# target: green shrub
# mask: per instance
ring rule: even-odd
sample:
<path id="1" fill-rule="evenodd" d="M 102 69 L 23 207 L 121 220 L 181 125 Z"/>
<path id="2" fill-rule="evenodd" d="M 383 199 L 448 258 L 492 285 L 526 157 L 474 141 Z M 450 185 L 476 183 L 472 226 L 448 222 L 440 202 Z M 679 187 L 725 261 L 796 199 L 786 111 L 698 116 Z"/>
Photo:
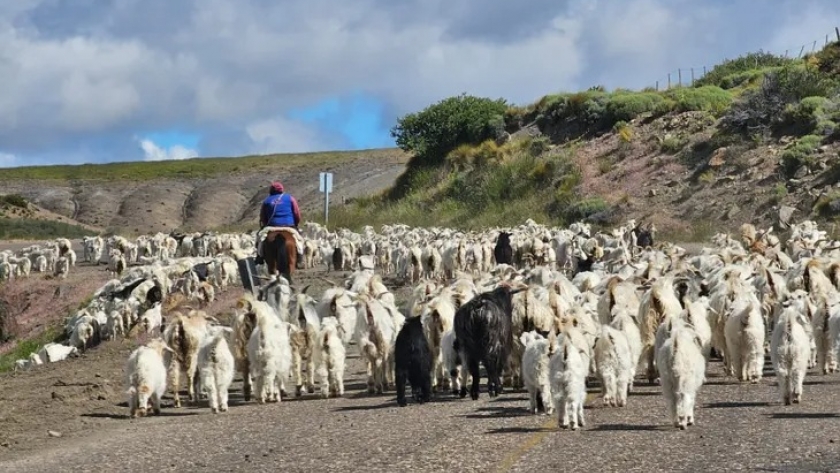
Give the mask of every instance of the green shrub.
<path id="1" fill-rule="evenodd" d="M 740 87 L 749 87 L 758 84 L 765 74 L 777 71 L 784 66 L 780 66 L 776 67 L 769 67 L 757 69 L 753 69 L 728 75 L 722 78 L 719 85 L 721 88 L 726 90 L 733 89 Z"/>
<path id="2" fill-rule="evenodd" d="M 661 140 L 660 145 L 660 149 L 663 153 L 672 155 L 678 153 L 685 147 L 687 143 L 685 139 L 679 136 L 672 135 L 666 137 Z"/>
<path id="3" fill-rule="evenodd" d="M 605 128 L 612 127 L 616 122 L 623 121 L 630 121 L 643 114 L 653 112 L 662 111 L 665 100 L 662 95 L 654 92 L 622 92 L 611 94 L 606 104 L 606 114 L 604 118 L 608 123 L 605 123 Z"/>
<path id="4" fill-rule="evenodd" d="M 839 97 L 833 100 L 825 97 L 816 96 L 803 98 L 799 103 L 787 105 L 783 114 L 780 126 L 786 133 L 795 135 L 816 134 L 824 136 L 830 136 L 836 131 L 838 122 L 840 122 L 840 105 L 838 101 Z"/>
<path id="5" fill-rule="evenodd" d="M 788 195 L 788 191 L 786 185 L 780 182 L 773 189 L 773 200 L 778 203 L 785 197 Z"/>
<path id="6" fill-rule="evenodd" d="M 698 178 L 699 181 L 705 184 L 709 184 L 714 182 L 716 178 L 715 173 L 712 169 L 707 169 L 707 170 L 700 174 Z"/>
<path id="7" fill-rule="evenodd" d="M 35 238 L 42 239 L 63 237 L 68 238 L 80 238 L 84 236 L 89 236 L 96 235 L 96 232 L 88 230 L 83 227 L 62 222 L 21 218 L 17 219 L 2 218 L 0 221 L 0 240 L 5 239 L 30 239 Z"/>
<path id="8" fill-rule="evenodd" d="M 608 211 L 610 207 L 604 200 L 598 197 L 593 198 L 588 198 L 573 202 L 567 206 L 564 212 L 564 217 L 566 222 L 571 223 L 577 221 L 586 219 L 596 214 Z"/>
<path id="9" fill-rule="evenodd" d="M 784 124 L 784 113 L 788 106 L 799 102 L 806 97 L 823 97 L 832 96 L 837 89 L 837 83 L 811 66 L 797 65 L 783 67 L 776 72 L 766 73 L 759 88 L 745 93 L 740 100 L 736 101 L 721 119 L 721 128 L 727 132 L 748 135 L 773 131 Z"/>
<path id="10" fill-rule="evenodd" d="M 543 136 L 538 136 L 536 137 L 530 137 L 528 143 L 528 152 L 533 156 L 538 156 L 543 154 L 551 149 L 551 142 L 547 137 Z"/>
<path id="11" fill-rule="evenodd" d="M 426 165 L 442 163 L 449 152 L 462 144 L 477 144 L 489 139 L 497 139 L 501 137 L 505 123 L 504 117 L 509 107 L 503 98 L 495 100 L 462 94 L 439 101 L 419 112 L 408 114 L 400 118 L 391 130 L 391 134 L 396 140 L 397 145 L 405 151 L 415 153 L 413 164 Z"/>
<path id="12" fill-rule="evenodd" d="M 697 111 L 704 111 L 712 113 L 714 115 L 719 115 L 726 111 L 730 106 L 733 99 L 731 93 L 716 86 L 704 86 L 695 88 L 680 88 L 669 90 L 664 94 L 674 102 L 673 110 L 678 112 Z"/>
<path id="13" fill-rule="evenodd" d="M 60 329 L 53 327 L 49 327 L 40 334 L 30 339 L 18 341 L 14 349 L 0 356 L 0 373 L 12 371 L 16 360 L 21 359 L 27 359 L 31 354 L 36 352 L 42 347 L 48 343 L 53 342 L 58 342 L 63 338 Z"/>
<path id="14" fill-rule="evenodd" d="M 823 137 L 814 135 L 806 135 L 791 143 L 781 154 L 780 161 L 780 165 L 785 176 L 789 178 L 793 177 L 798 170 L 803 166 L 812 164 L 810 158 L 815 150 L 820 146 Z"/>
<path id="15" fill-rule="evenodd" d="M 821 50 L 814 55 L 814 60 L 815 64 L 822 73 L 829 75 L 840 76 L 840 40 L 827 45 Z"/>
<path id="16" fill-rule="evenodd" d="M 818 198 L 813 207 L 813 213 L 824 218 L 829 218 L 837 216 L 840 212 L 840 192 L 836 191 L 831 191 Z"/>
<path id="17" fill-rule="evenodd" d="M 699 87 L 711 85 L 720 87 L 725 89 L 731 87 L 726 87 L 725 79 L 734 75 L 748 73 L 763 68 L 786 65 L 794 62 L 794 60 L 762 51 L 749 53 L 734 59 L 725 61 L 715 66 L 702 77 L 694 82 L 694 86 Z"/>
<path id="18" fill-rule="evenodd" d="M 28 202 L 23 196 L 16 194 L 9 194 L 0 196 L 0 207 L 8 205 L 9 206 L 21 208 L 26 209 L 28 208 Z"/>

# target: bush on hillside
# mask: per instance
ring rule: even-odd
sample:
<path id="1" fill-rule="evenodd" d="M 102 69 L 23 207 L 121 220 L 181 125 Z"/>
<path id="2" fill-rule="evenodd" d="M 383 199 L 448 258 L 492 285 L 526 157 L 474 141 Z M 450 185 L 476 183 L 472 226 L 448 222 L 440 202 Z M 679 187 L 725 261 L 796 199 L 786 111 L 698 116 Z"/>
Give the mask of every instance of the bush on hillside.
<path id="1" fill-rule="evenodd" d="M 809 134 L 813 134 L 825 136 L 832 136 L 837 132 L 840 121 L 840 96 L 830 98 L 816 96 L 818 97 L 807 97 L 795 104 L 791 104 L 786 107 L 783 115 L 781 127 L 788 133 L 799 136 Z"/>
<path id="2" fill-rule="evenodd" d="M 431 165 L 442 163 L 449 152 L 462 144 L 477 144 L 489 139 L 498 139 L 503 136 L 505 124 L 504 119 L 508 106 L 504 99 L 495 100 L 462 94 L 439 101 L 419 112 L 406 115 L 398 120 L 397 125 L 391 129 L 391 134 L 396 140 L 396 144 L 405 151 L 415 153 L 414 164 Z"/>
<path id="3" fill-rule="evenodd" d="M 678 112 L 699 111 L 705 111 L 717 116 L 725 112 L 732 104 L 733 98 L 731 93 L 717 86 L 704 86 L 693 88 L 677 88 L 665 92 L 665 96 L 672 102 L 669 106 L 669 110 Z"/>
<path id="4" fill-rule="evenodd" d="M 694 82 L 694 87 L 711 86 L 716 86 L 725 89 L 739 86 L 750 78 L 763 74 L 761 70 L 765 68 L 782 66 L 788 64 L 792 64 L 794 60 L 762 51 L 758 51 L 744 55 L 734 59 L 725 61 L 715 66 L 702 77 Z M 735 80 L 740 77 L 741 81 Z"/>
<path id="5" fill-rule="evenodd" d="M 747 135 L 772 131 L 783 123 L 785 110 L 789 105 L 798 103 L 806 97 L 824 97 L 833 95 L 837 88 L 837 83 L 824 75 L 814 67 L 806 65 L 795 65 L 765 74 L 761 84 L 758 88 L 746 92 L 740 100 L 736 101 L 723 117 L 721 121 L 721 128 L 732 133 Z"/>
<path id="6" fill-rule="evenodd" d="M 6 218 L 0 218 L 0 239 L 44 239 L 64 237 L 67 238 L 80 238 L 84 236 L 92 236 L 97 234 L 80 226 L 65 223 L 52 221 L 21 218 L 12 219 Z"/>
<path id="7" fill-rule="evenodd" d="M 28 203 L 26 199 L 22 196 L 17 194 L 8 194 L 0 196 L 0 207 L 8 205 L 9 206 L 21 208 L 26 209 L 28 208 Z"/>
<path id="8" fill-rule="evenodd" d="M 807 135 L 800 138 L 791 144 L 781 153 L 780 164 L 783 174 L 788 178 L 792 178 L 802 166 L 809 166 L 813 164 L 811 158 L 814 152 L 822 144 L 822 137 L 814 135 Z"/>
<path id="9" fill-rule="evenodd" d="M 651 112 L 657 112 L 661 113 L 667 111 L 665 99 L 662 94 L 651 92 L 617 92 L 610 95 L 609 99 L 606 103 L 606 113 L 602 118 L 603 128 L 612 128 L 617 122 L 622 121 L 628 122 L 643 114 Z"/>
<path id="10" fill-rule="evenodd" d="M 836 77 L 840 77 L 840 40 L 829 44 L 813 56 L 817 67 L 823 74 L 832 75 Z"/>

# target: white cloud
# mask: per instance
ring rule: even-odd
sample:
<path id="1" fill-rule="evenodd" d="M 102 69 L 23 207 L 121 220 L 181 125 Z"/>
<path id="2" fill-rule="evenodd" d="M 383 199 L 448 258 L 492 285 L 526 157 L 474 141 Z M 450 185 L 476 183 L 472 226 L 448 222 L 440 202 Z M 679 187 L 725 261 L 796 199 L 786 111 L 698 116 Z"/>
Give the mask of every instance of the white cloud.
<path id="1" fill-rule="evenodd" d="M 609 87 L 645 87 L 679 68 L 711 66 L 721 60 L 761 48 L 780 53 L 831 33 L 840 10 L 837 0 L 769 0 L 758 5 L 754 0 L 699 2 L 692 0 L 531 0 L 518 4 L 503 0 L 359 0 L 351 4 L 337 0 L 158 0 L 97 2 L 97 8 L 80 8 L 71 2 L 15 0 L 0 5 L 0 142 L 5 150 L 29 161 L 29 156 L 69 156 L 66 150 L 79 147 L 88 155 L 121 156 L 133 143 L 125 137 L 142 130 L 190 129 L 203 136 L 201 154 L 214 155 L 323 149 L 341 142 L 317 129 L 277 117 L 328 98 L 362 92 L 382 100 L 389 116 L 382 117 L 386 127 L 396 116 L 419 109 L 442 98 L 460 93 L 506 98 L 517 103 L 529 102 L 547 93 L 604 84 Z M 180 147 L 165 149 L 150 141 L 143 149 L 151 159 L 175 159 L 195 151 Z"/>
<path id="2" fill-rule="evenodd" d="M 140 146 L 143 150 L 145 155 L 143 160 L 150 161 L 181 160 L 198 157 L 197 150 L 187 148 L 178 144 L 168 148 L 162 148 L 149 139 L 144 139 L 140 141 Z"/>
<path id="3" fill-rule="evenodd" d="M 327 150 L 331 148 L 329 142 L 314 129 L 304 124 L 283 118 L 274 118 L 256 121 L 246 126 L 246 133 L 251 141 L 251 145 L 248 151 L 255 154 L 284 153 L 297 153 L 313 151 Z"/>
<path id="4" fill-rule="evenodd" d="M 12 154 L 0 152 L 0 167 L 10 167 L 17 164 L 16 156 L 12 155 Z"/>

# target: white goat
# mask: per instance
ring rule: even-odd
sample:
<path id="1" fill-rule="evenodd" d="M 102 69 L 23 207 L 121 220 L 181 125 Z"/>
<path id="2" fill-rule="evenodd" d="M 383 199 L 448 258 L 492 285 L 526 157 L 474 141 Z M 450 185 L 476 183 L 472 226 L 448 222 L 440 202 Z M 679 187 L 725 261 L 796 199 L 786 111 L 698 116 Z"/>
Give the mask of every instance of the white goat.
<path id="1" fill-rule="evenodd" d="M 799 403 L 802 395 L 804 378 L 806 374 L 811 353 L 808 337 L 802 324 L 807 323 L 795 304 L 791 304 L 782 311 L 773 330 L 770 354 L 777 378 L 779 391 L 784 404 Z"/>
<path id="2" fill-rule="evenodd" d="M 524 348 L 521 365 L 523 383 L 529 394 L 530 410 L 535 415 L 542 409 L 547 416 L 554 413 L 554 404 L 552 400 L 549 367 L 550 357 L 555 353 L 551 352 L 557 346 L 549 344 L 549 341 L 536 331 L 530 331 L 522 334 L 519 338 Z"/>
<path id="3" fill-rule="evenodd" d="M 604 404 L 611 406 L 626 407 L 628 392 L 638 358 L 634 359 L 626 335 L 621 331 L 608 325 L 603 325 L 599 336 L 596 340 L 594 351 L 594 359 L 596 367 L 596 372 L 601 382 Z"/>
<path id="4" fill-rule="evenodd" d="M 324 319 L 321 323 L 321 330 L 314 352 L 315 365 L 319 378 L 323 398 L 331 396 L 339 397 L 344 395 L 344 378 L 346 351 L 339 329 L 338 319 L 330 317 Z"/>
<path id="5" fill-rule="evenodd" d="M 283 381 L 288 377 L 291 367 L 292 355 L 287 324 L 269 311 L 258 311 L 255 326 L 247 345 L 247 349 L 250 366 L 250 374 L 254 381 L 255 389 L 259 402 L 264 403 L 268 401 L 281 402 L 280 388 Z"/>
<path id="6" fill-rule="evenodd" d="M 228 391 L 233 380 L 235 367 L 233 354 L 227 338 L 233 333 L 231 328 L 219 326 L 213 326 L 208 329 L 207 335 L 198 351 L 198 363 L 201 385 L 208 395 L 210 407 L 213 413 L 224 412 L 228 411 Z"/>
<path id="7" fill-rule="evenodd" d="M 730 307 L 725 325 L 726 357 L 725 361 L 730 373 L 740 381 L 749 381 L 753 383 L 761 381 L 764 357 L 765 325 L 760 309 L 760 303 L 753 293 L 737 295 Z"/>
<path id="8" fill-rule="evenodd" d="M 695 331 L 687 324 L 675 322 L 670 335 L 657 353 L 657 364 L 668 413 L 675 426 L 683 430 L 695 423 L 694 409 L 697 394 L 705 379 L 705 367 L 706 361 L 702 351 L 702 342 Z"/>
<path id="9" fill-rule="evenodd" d="M 555 409 L 559 414 L 559 428 L 570 428 L 575 431 L 580 427 L 585 426 L 584 411 L 584 406 L 586 398 L 586 377 L 588 370 L 588 364 L 585 352 L 576 347 L 568 335 L 555 336 L 551 331 L 548 340 L 555 355 L 550 358 L 549 369 L 551 381 L 551 389 L 554 400 Z"/>
<path id="10" fill-rule="evenodd" d="M 134 350 L 129 357 L 126 369 L 126 377 L 128 388 L 128 404 L 131 417 L 145 416 L 150 402 L 154 413 L 160 414 L 161 399 L 166 389 L 167 373 L 163 357 L 165 351 L 172 351 L 162 339 L 154 339 Z"/>

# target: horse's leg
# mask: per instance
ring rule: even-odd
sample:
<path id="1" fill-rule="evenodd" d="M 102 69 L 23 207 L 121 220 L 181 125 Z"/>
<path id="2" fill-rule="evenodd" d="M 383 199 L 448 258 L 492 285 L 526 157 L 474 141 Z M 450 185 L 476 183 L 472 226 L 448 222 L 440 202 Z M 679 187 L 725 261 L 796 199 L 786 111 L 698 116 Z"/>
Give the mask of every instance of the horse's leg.
<path id="1" fill-rule="evenodd" d="M 278 272 L 291 283 L 291 277 L 289 269 L 289 260 L 286 247 L 287 245 L 287 241 L 285 235 L 279 234 L 275 240 L 276 246 L 274 249 L 273 253 L 277 259 L 276 267 Z"/>
<path id="2" fill-rule="evenodd" d="M 297 267 L 298 262 L 297 259 L 297 246 L 294 238 L 289 239 L 291 240 L 287 240 L 286 247 L 286 251 L 288 262 L 289 260 L 288 269 L 289 280 L 291 283 L 291 277 Z"/>
<path id="3" fill-rule="evenodd" d="M 271 242 L 266 241 L 264 249 L 265 261 L 267 266 L 268 274 L 271 275 L 277 274 L 279 269 L 279 261 L 277 257 L 276 252 L 277 239 L 276 238 Z"/>

